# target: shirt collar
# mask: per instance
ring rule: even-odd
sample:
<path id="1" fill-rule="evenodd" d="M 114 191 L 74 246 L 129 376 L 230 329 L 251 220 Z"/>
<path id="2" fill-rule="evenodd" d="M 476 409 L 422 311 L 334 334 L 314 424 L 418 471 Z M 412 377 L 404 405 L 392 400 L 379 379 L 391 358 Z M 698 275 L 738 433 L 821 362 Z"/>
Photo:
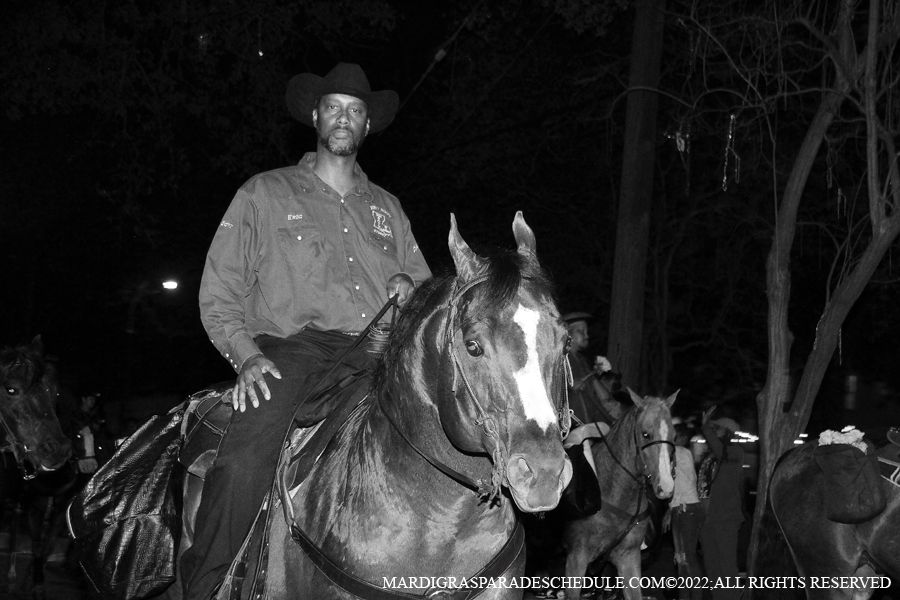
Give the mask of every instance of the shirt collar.
<path id="1" fill-rule="evenodd" d="M 316 161 L 316 152 L 307 152 L 301 159 L 298 164 L 299 170 L 299 177 L 301 185 L 305 190 L 310 189 L 319 188 L 325 183 L 313 172 L 313 167 Z M 367 175 L 363 171 L 357 162 L 354 166 L 354 174 L 358 181 L 356 187 L 348 193 L 352 193 L 360 196 L 365 195 L 373 197 Z"/>

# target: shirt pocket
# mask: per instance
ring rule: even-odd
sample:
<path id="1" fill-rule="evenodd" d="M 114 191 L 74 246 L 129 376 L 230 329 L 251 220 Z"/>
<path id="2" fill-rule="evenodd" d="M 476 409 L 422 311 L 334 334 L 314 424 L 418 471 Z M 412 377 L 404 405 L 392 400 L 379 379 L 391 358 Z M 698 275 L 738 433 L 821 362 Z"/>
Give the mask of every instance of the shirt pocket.
<path id="1" fill-rule="evenodd" d="M 324 263 L 322 243 L 323 239 L 318 229 L 309 225 L 278 228 L 278 239 L 280 248 L 284 258 L 292 270 L 305 276 L 313 272 Z"/>
<path id="2" fill-rule="evenodd" d="M 375 234 L 370 234 L 370 242 L 374 247 L 375 253 L 387 259 L 393 263 L 397 263 L 397 246 L 395 241 L 391 238 L 383 238 Z"/>

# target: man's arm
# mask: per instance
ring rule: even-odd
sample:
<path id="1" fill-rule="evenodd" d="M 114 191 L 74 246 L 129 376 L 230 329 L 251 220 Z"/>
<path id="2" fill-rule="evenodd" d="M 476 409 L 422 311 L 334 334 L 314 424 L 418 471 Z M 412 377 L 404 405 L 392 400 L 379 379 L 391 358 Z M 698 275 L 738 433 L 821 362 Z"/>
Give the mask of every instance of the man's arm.
<path id="1" fill-rule="evenodd" d="M 219 226 L 208 252 L 201 283 L 199 300 L 202 323 L 214 345 L 239 374 L 232 392 L 232 403 L 235 410 L 245 411 L 247 396 L 255 408 L 259 402 L 254 386 L 258 385 L 267 401 L 271 395 L 265 382 L 264 373 L 270 373 L 277 378 L 281 377 L 275 365 L 265 357 L 246 328 L 244 301 L 255 281 L 255 262 L 258 255 L 259 228 L 257 210 L 249 196 L 242 190 L 237 193 Z"/>
<path id="2" fill-rule="evenodd" d="M 405 214 L 401 212 L 399 221 L 400 229 L 397 236 L 398 256 L 402 271 L 396 275 L 406 275 L 413 283 L 415 287 L 433 276 L 412 232 L 410 224 Z"/>

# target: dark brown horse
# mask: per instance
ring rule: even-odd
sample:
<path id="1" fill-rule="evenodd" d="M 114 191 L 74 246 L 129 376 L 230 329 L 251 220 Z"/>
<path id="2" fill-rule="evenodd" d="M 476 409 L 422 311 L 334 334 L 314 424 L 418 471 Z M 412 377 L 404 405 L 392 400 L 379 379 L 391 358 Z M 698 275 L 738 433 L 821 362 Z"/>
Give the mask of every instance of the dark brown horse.
<path id="1" fill-rule="evenodd" d="M 818 442 L 809 442 L 787 452 L 780 460 L 772 476 L 769 491 L 769 503 L 760 527 L 768 530 L 765 536 L 770 545 L 764 552 L 774 553 L 779 541 L 787 543 L 799 574 L 805 578 L 807 599 L 864 600 L 872 595 L 880 580 L 859 579 L 853 588 L 840 585 L 841 580 L 832 578 L 857 576 L 863 578 L 884 574 L 896 581 L 900 578 L 900 487 L 883 478 L 880 482 L 887 499 L 887 507 L 878 516 L 858 524 L 848 524 L 831 521 L 826 515 L 826 500 L 824 476 L 816 463 L 813 454 Z M 900 447 L 888 445 L 879 453 L 900 468 Z M 824 578 L 821 586 L 812 586 L 814 577 Z M 770 519 L 768 513 L 774 514 L 775 520 Z M 772 535 L 783 532 L 783 537 Z"/>
<path id="2" fill-rule="evenodd" d="M 53 520 L 56 514 L 54 498 L 74 484 L 74 472 L 69 466 L 72 450 L 71 441 L 64 435 L 55 411 L 58 388 L 54 376 L 44 362 L 42 341 L 38 335 L 30 344 L 0 349 L 0 420 L 3 440 L 2 444 L 3 468 L 0 483 L 0 511 L 7 500 L 12 500 L 22 507 L 27 517 L 32 540 L 33 570 L 33 595 L 37 598 L 43 597 L 43 560 Z M 10 586 L 15 582 L 15 563 L 11 561 Z M 11 531 L 13 545 L 17 529 L 13 524 Z"/>
<path id="3" fill-rule="evenodd" d="M 518 250 L 484 258 L 475 255 L 462 238 L 452 217 L 449 244 L 457 275 L 429 280 L 416 291 L 391 335 L 381 366 L 368 393 L 344 420 L 331 416 L 340 425 L 303 482 L 273 500 L 277 514 L 269 518 L 265 598 L 419 597 L 436 593 L 443 598 L 472 593 L 486 599 L 521 598 L 522 587 L 480 585 L 481 591 L 466 589 L 468 578 L 487 572 L 510 579 L 524 573 L 524 538 L 515 508 L 531 513 L 554 509 L 572 473 L 561 441 L 568 428 L 567 381 L 567 334 L 552 296 L 552 289 L 537 261 L 533 234 L 519 212 L 512 223 Z M 191 534 L 188 521 L 183 542 Z"/>

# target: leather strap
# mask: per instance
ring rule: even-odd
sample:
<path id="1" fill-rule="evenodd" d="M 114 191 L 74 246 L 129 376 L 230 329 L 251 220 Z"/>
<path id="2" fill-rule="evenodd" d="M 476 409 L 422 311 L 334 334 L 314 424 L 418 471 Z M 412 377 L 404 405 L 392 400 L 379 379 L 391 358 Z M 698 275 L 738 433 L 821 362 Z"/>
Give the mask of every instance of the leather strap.
<path id="1" fill-rule="evenodd" d="M 379 408 L 395 431 L 400 434 L 404 441 L 431 465 L 446 475 L 464 486 L 473 490 L 479 493 L 483 488 L 484 484 L 477 482 L 466 475 L 455 470 L 424 452 L 410 440 L 402 429 L 397 426 L 389 412 L 385 410 L 381 404 L 381 396 L 379 393 L 378 400 Z"/>
<path id="2" fill-rule="evenodd" d="M 524 529 L 518 520 L 513 534 L 491 561 L 475 575 L 466 579 L 473 582 L 473 587 L 460 588 L 453 590 L 431 589 L 420 595 L 376 586 L 344 571 L 321 552 L 302 530 L 292 524 L 291 530 L 293 538 L 306 553 L 319 570 L 334 584 L 352 595 L 369 600 L 387 600 L 432 598 L 442 600 L 469 600 L 478 596 L 488 587 L 474 587 L 474 582 L 483 580 L 487 583 L 500 576 L 508 569 L 524 550 Z"/>

